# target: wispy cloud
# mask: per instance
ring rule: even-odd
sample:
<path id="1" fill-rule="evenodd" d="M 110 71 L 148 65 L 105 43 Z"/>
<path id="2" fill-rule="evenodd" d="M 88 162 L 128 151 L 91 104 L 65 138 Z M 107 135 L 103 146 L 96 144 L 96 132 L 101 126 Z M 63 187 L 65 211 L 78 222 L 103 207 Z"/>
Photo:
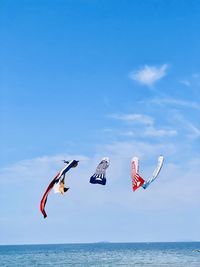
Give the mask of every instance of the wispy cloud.
<path id="1" fill-rule="evenodd" d="M 194 125 L 190 123 L 191 124 L 188 124 L 189 129 L 191 130 L 193 134 L 192 135 L 193 137 L 198 138 L 200 137 L 200 129 L 195 126 Z"/>
<path id="2" fill-rule="evenodd" d="M 33 179 L 40 182 L 41 181 L 40 179 L 50 176 L 49 180 L 50 179 L 51 179 L 56 172 L 63 167 L 63 159 L 70 160 L 74 158 L 84 162 L 88 160 L 88 158 L 84 156 L 80 155 L 75 155 L 59 154 L 61 155 L 49 156 L 44 156 L 31 159 L 22 160 L 10 166 L 5 167 L 0 169 L 0 177 L 4 177 L 6 179 L 1 179 L 0 182 L 2 184 L 13 183 L 18 182 L 16 183 L 21 183 L 28 182 Z"/>
<path id="3" fill-rule="evenodd" d="M 180 83 L 188 87 L 192 86 L 191 85 L 191 82 L 188 80 L 181 80 Z"/>
<path id="4" fill-rule="evenodd" d="M 177 131 L 173 129 L 157 129 L 153 127 L 150 127 L 146 128 L 143 134 L 146 136 L 159 137 L 170 136 L 168 137 L 173 136 L 177 135 Z"/>
<path id="5" fill-rule="evenodd" d="M 146 65 L 142 68 L 138 70 L 134 71 L 132 71 L 129 75 L 130 79 L 134 80 L 144 85 L 151 86 L 156 82 L 164 77 L 168 68 L 168 64 L 164 64 L 159 67 L 154 66 L 150 66 Z"/>
<path id="6" fill-rule="evenodd" d="M 161 105 L 168 105 L 179 106 L 191 108 L 200 110 L 198 109 L 200 109 L 200 105 L 197 103 L 193 101 L 188 101 L 180 99 L 166 98 L 154 98 L 148 101 L 148 102 L 152 104 Z"/>
<path id="7" fill-rule="evenodd" d="M 179 80 L 180 83 L 188 87 L 193 87 L 193 86 L 195 87 L 200 85 L 200 73 L 196 72 L 198 73 L 192 73 L 194 74 L 190 75 L 187 77 Z"/>
<path id="8" fill-rule="evenodd" d="M 135 128 L 133 133 L 132 129 L 127 131 L 128 130 L 121 131 L 120 135 L 129 136 L 133 136 L 138 137 L 136 136 L 145 137 L 171 137 L 177 135 L 177 131 L 174 129 L 165 129 L 167 128 L 161 129 L 157 129 L 154 124 L 154 120 L 155 119 L 150 116 L 142 114 L 113 114 L 108 116 L 114 119 L 124 121 L 133 124 L 141 125 L 136 128 Z"/>
<path id="9" fill-rule="evenodd" d="M 176 119 L 179 123 L 179 124 L 181 123 L 182 124 L 182 128 L 186 130 L 188 132 L 187 136 L 190 138 L 195 139 L 200 138 L 200 128 L 195 125 L 194 124 L 193 122 L 189 121 L 184 117 L 180 114 L 175 114 L 177 115 L 173 118 Z"/>
<path id="10" fill-rule="evenodd" d="M 193 138 L 197 139 L 195 138 L 200 138 L 200 129 L 190 122 L 189 122 L 185 120 L 184 121 L 185 126 L 189 131 L 190 132 L 189 137 Z"/>
<path id="11" fill-rule="evenodd" d="M 154 121 L 155 120 L 151 117 L 147 115 L 141 114 L 113 114 L 108 116 L 111 117 L 111 118 L 123 121 L 137 123 L 148 125 L 153 125 Z"/>

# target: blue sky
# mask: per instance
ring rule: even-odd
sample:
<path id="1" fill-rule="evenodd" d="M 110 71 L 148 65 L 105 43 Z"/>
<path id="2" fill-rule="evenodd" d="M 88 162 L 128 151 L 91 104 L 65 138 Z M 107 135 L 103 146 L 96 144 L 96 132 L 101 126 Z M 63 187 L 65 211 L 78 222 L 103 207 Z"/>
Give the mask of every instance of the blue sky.
<path id="1" fill-rule="evenodd" d="M 0 119 L 1 125 L 0 152 L 0 244 L 49 243 L 91 242 L 106 240 L 115 242 L 200 240 L 199 228 L 200 218 L 199 212 L 200 194 L 199 168 L 200 164 L 200 53 L 200 1 L 167 1 L 149 0 L 141 1 L 97 0 L 19 1 L 3 0 L 0 4 L 0 32 L 1 36 L 0 49 Z M 57 171 L 63 167 L 61 159 L 81 159 L 78 167 L 69 172 L 67 179 L 70 189 L 64 197 L 52 194 L 48 197 L 47 208 L 48 217 L 45 221 L 39 211 L 39 202 L 46 187 Z M 145 177 L 151 175 L 160 154 L 164 155 L 165 163 L 158 179 L 145 191 L 140 189 L 133 194 L 131 185 L 130 162 L 133 156 L 139 156 L 141 174 Z M 89 179 L 100 159 L 105 156 L 110 157 L 110 166 L 107 172 L 107 185 L 103 187 L 89 184 Z"/>

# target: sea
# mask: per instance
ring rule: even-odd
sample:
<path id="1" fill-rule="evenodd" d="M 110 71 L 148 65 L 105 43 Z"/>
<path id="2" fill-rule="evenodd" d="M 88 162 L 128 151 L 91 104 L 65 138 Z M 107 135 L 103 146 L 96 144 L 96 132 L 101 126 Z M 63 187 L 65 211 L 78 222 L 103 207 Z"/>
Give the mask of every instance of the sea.
<path id="1" fill-rule="evenodd" d="M 96 266 L 99 267 L 110 267 L 119 266 L 128 267 L 130 266 L 141 267 L 145 266 L 150 267 L 200 267 L 200 242 L 190 242 L 144 243 L 106 243 L 77 244 L 60 244 L 38 245 L 0 245 L 0 267 L 46 266 L 57 266 L 62 267 L 67 266 L 81 267 L 79 266 L 88 267 Z"/>

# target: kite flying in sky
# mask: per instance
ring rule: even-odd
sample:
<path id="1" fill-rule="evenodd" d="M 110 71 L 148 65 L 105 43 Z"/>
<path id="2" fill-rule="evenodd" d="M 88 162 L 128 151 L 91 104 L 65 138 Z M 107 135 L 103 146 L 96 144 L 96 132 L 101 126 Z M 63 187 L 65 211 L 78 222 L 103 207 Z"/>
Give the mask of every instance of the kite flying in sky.
<path id="1" fill-rule="evenodd" d="M 109 166 L 109 162 L 110 162 L 108 157 L 104 157 L 98 165 L 96 169 L 96 171 L 92 176 L 90 179 L 90 183 L 95 184 L 100 184 L 105 185 L 106 183 L 106 170 Z"/>
<path id="2" fill-rule="evenodd" d="M 131 162 L 131 169 L 132 183 L 133 191 L 137 190 L 141 185 L 145 190 L 155 179 L 156 179 L 161 169 L 163 164 L 164 158 L 163 156 L 159 156 L 158 159 L 157 165 L 155 169 L 151 178 L 146 181 L 139 175 L 139 161 L 138 157 L 134 157 Z"/>
<path id="3" fill-rule="evenodd" d="M 66 172 L 68 172 L 72 167 L 76 167 L 77 166 L 79 161 L 75 160 L 71 160 L 73 161 L 65 161 L 63 162 L 68 164 L 59 172 L 57 174 L 51 182 L 47 188 L 44 194 L 40 203 L 40 209 L 45 219 L 47 216 L 47 215 L 45 211 L 45 207 L 47 200 L 48 195 L 52 189 L 53 187 L 55 192 L 55 193 L 59 193 L 63 194 L 70 188 L 65 187 L 65 176 Z"/>

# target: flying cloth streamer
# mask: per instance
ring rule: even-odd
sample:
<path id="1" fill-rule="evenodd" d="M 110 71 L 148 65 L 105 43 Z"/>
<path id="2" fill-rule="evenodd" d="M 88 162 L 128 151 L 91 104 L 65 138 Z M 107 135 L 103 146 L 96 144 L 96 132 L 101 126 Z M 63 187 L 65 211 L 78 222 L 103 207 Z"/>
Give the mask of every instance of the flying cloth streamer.
<path id="1" fill-rule="evenodd" d="M 67 163 L 67 166 L 66 166 L 59 172 L 58 173 L 51 182 L 47 188 L 44 194 L 40 203 L 40 209 L 45 219 L 47 216 L 47 215 L 45 211 L 45 207 L 47 200 L 48 195 L 54 186 L 58 183 L 62 183 L 63 187 L 63 191 L 59 193 L 63 193 L 65 192 L 70 188 L 65 188 L 64 185 L 64 181 L 66 172 L 68 172 L 72 167 L 76 167 L 77 166 L 79 161 L 73 160 L 69 162 L 65 162 Z"/>
<path id="2" fill-rule="evenodd" d="M 158 159 L 157 165 L 153 173 L 151 178 L 149 180 L 145 181 L 145 183 L 141 186 L 145 189 L 156 179 L 159 174 L 162 167 L 163 166 L 164 158 L 163 156 L 159 156 Z"/>
<path id="3" fill-rule="evenodd" d="M 140 186 L 144 184 L 145 181 L 143 179 L 138 173 L 139 171 L 139 161 L 138 157 L 134 157 L 131 162 L 131 169 L 132 183 L 133 191 L 137 190 Z"/>
<path id="4" fill-rule="evenodd" d="M 149 180 L 145 181 L 139 174 L 139 161 L 138 157 L 134 157 L 131 162 L 131 169 L 132 183 L 133 191 L 137 190 L 141 185 L 145 190 L 154 180 L 155 180 L 160 172 L 161 169 L 163 165 L 164 159 L 164 157 L 159 155 L 157 165 L 153 173 L 151 178 Z"/>
<path id="5" fill-rule="evenodd" d="M 90 183 L 95 184 L 100 184 L 105 185 L 106 183 L 106 170 L 109 166 L 109 158 L 107 157 L 103 157 L 101 161 L 97 167 L 95 172 L 90 179 Z"/>

